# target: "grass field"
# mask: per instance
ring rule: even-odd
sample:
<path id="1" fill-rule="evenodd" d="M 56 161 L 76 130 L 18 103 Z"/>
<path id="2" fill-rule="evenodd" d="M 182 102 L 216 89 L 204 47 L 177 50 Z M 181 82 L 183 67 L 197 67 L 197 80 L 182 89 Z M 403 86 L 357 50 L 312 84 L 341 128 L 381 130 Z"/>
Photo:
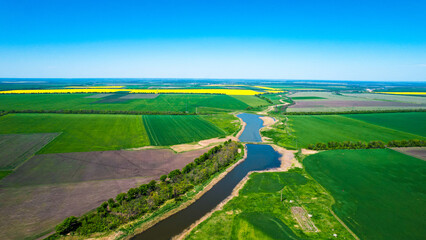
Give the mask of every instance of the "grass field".
<path id="1" fill-rule="evenodd" d="M 237 132 L 240 128 L 240 121 L 238 118 L 231 114 L 216 114 L 212 115 L 207 115 L 199 116 L 202 118 L 212 123 L 219 128 L 225 131 L 226 135 L 232 135 Z"/>
<path id="2" fill-rule="evenodd" d="M 234 98 L 252 107 L 256 107 L 261 106 L 268 105 L 270 104 L 266 101 L 262 99 L 255 96 L 237 95 L 235 96 L 231 96 Z"/>
<path id="3" fill-rule="evenodd" d="M 222 137 L 227 136 L 225 132 L 214 125 L 198 116 L 166 115 L 144 115 L 142 118 L 150 141 L 152 145 L 162 146 L 163 145 L 172 145 L 197 141 L 217 137 Z"/>
<path id="4" fill-rule="evenodd" d="M 38 133 L 34 134 L 0 134 L 0 170 L 12 170 L 14 169 L 34 155 L 38 151 L 60 134 L 58 133 Z"/>
<path id="5" fill-rule="evenodd" d="M 50 153 L 73 152 L 93 151 L 114 150 L 149 145 L 149 140 L 144 128 L 141 117 L 134 115 L 110 115 L 88 114 L 9 114 L 0 118 L 0 134 L 31 133 L 63 133 L 56 138 L 42 149 L 39 153 Z"/>
<path id="6" fill-rule="evenodd" d="M 295 240 L 302 239 L 332 239 L 334 233 L 338 234 L 340 239 L 352 239 L 348 232 L 343 227 L 331 214 L 328 210 L 332 203 L 332 198 L 317 183 L 304 173 L 303 169 L 296 169 L 289 172 L 253 173 L 244 187 L 240 191 L 238 196 L 234 198 L 223 207 L 223 210 L 216 212 L 192 231 L 186 239 L 291 239 Z M 295 206 L 302 207 L 313 215 L 311 219 L 320 231 L 318 232 L 311 232 L 302 230 L 295 218 L 292 216 L 291 208 Z M 283 189 L 283 202 L 281 202 L 281 189 Z"/>
<path id="7" fill-rule="evenodd" d="M 305 147 L 309 144 L 314 144 L 320 142 L 325 143 L 329 141 L 369 141 L 380 140 L 385 141 L 409 139 L 424 139 L 424 137 L 406 132 L 384 127 L 366 122 L 342 115 L 304 115 L 300 116 L 288 116 L 293 134 L 297 137 L 298 141 L 299 147 Z M 400 125 L 404 124 L 403 119 L 409 119 L 410 115 L 405 115 L 400 118 Z M 358 118 L 362 118 L 361 114 L 359 114 Z"/>
<path id="8" fill-rule="evenodd" d="M 180 112 L 186 111 L 191 112 L 195 112 L 197 108 L 205 107 L 218 109 L 215 111 L 226 110 L 245 110 L 249 105 L 231 96 L 225 95 L 189 94 L 161 94 L 157 97 L 153 99 L 121 99 L 122 102 L 102 103 L 102 98 L 87 98 L 97 94 L 24 94 L 6 95 L 0 94 L 1 110 L 104 110 L 127 111 Z M 249 101 L 254 104 L 257 100 L 264 101 L 254 96 L 247 96 L 256 100 Z M 126 97 L 126 94 L 121 95 Z"/>
<path id="9" fill-rule="evenodd" d="M 308 173 L 312 175 L 315 179 L 331 193 L 337 202 L 333 207 L 336 214 L 362 239 L 423 239 L 426 234 L 426 218 L 425 197 L 426 189 L 426 162 L 388 149 L 379 149 L 375 150 L 338 150 L 322 152 L 308 157 L 303 161 Z"/>
<path id="10" fill-rule="evenodd" d="M 413 112 L 409 113 L 394 113 L 372 114 L 362 114 L 344 115 L 346 116 L 355 119 L 363 121 L 381 126 L 398 130 L 426 137 L 426 112 Z"/>

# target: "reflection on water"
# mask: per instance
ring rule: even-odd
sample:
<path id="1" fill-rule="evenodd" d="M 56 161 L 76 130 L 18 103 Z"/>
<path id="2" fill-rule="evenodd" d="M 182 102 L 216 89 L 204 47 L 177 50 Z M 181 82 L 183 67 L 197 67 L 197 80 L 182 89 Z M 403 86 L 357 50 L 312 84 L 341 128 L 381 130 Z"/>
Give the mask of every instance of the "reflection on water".
<path id="1" fill-rule="evenodd" d="M 138 240 L 145 239 L 149 240 L 153 239 L 158 240 L 166 240 L 181 233 L 192 224 L 216 207 L 216 206 L 230 195 L 237 184 L 246 176 L 248 172 L 258 170 L 263 170 L 271 168 L 279 167 L 280 163 L 279 159 L 280 155 L 269 145 L 265 145 L 247 144 L 247 158 L 238 165 L 199 199 L 188 207 L 165 219 L 155 225 L 149 229 L 132 238 Z"/>

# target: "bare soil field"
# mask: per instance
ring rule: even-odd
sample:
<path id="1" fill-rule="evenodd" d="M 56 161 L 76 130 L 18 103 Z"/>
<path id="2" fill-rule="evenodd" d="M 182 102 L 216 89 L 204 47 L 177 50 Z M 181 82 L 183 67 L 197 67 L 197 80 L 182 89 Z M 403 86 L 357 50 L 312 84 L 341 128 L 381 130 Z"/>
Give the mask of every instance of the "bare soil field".
<path id="1" fill-rule="evenodd" d="M 24 162 L 28 159 L 61 133 L 39 133 L 35 134 L 0 134 L 0 170 L 12 170 Z"/>
<path id="2" fill-rule="evenodd" d="M 110 198 L 114 198 L 118 194 L 138 185 L 149 182 L 152 178 L 132 178 L 129 179 L 94 181 L 66 184 L 61 184 L 12 188 L 0 188 L 0 229 L 0 239 L 21 239 L 54 230 L 55 225 L 59 223 L 65 218 L 73 215 L 77 216 L 97 207 L 104 201 Z"/>
<path id="3" fill-rule="evenodd" d="M 174 169 L 180 169 L 210 149 L 210 146 L 203 149 L 177 154 L 169 149 L 153 149 L 133 151 L 123 150 L 115 151 L 50 154 L 38 155 L 29 160 L 12 174 L 3 179 L 0 186 L 0 216 L 9 216 L 0 218 L 0 239 L 21 239 L 43 233 L 50 230 L 65 218 L 72 215 L 77 216 L 97 207 L 103 202 L 131 188 L 158 178 Z"/>
<path id="4" fill-rule="evenodd" d="M 421 159 L 426 161 L 426 147 L 404 147 L 400 148 L 391 148 L 394 150 L 405 154 L 411 156 Z"/>
<path id="5" fill-rule="evenodd" d="M 303 108 L 326 107 L 383 107 L 387 106 L 394 107 L 410 107 L 423 106 L 419 104 L 399 102 L 381 101 L 348 101 L 342 100 L 328 101 L 322 100 L 324 101 L 301 101 L 295 102 L 297 103 L 289 108 Z"/>
<path id="6" fill-rule="evenodd" d="M 70 153 L 46 154 L 36 155 L 19 168 L 12 174 L 3 179 L 0 186 L 15 187 L 21 186 L 78 182 L 98 180 L 117 179 L 129 178 L 142 176 L 155 178 L 168 173 L 172 170 L 183 167 L 190 162 L 210 149 L 210 147 L 198 150 L 177 154 L 168 149 L 152 149 L 136 151 L 129 151 L 125 150 L 113 151 L 88 152 Z"/>
<path id="7" fill-rule="evenodd" d="M 153 99 L 158 97 L 160 95 L 158 94 L 130 94 L 120 97 L 120 99 Z"/>
<path id="8" fill-rule="evenodd" d="M 95 99 L 107 97 L 112 95 L 114 94 L 96 94 L 94 95 L 93 95 L 85 97 L 83 98 L 95 98 Z"/>

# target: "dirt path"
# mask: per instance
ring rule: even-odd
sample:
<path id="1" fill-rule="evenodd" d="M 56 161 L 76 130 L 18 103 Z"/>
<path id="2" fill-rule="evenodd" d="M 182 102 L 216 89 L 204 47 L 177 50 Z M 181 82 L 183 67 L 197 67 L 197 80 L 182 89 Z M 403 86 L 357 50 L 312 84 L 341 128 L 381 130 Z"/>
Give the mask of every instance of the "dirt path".
<path id="1" fill-rule="evenodd" d="M 174 151 L 178 153 L 190 151 L 205 148 L 211 146 L 217 145 L 224 142 L 230 140 L 239 142 L 238 141 L 240 140 L 238 138 L 240 137 L 246 126 L 246 124 L 242 119 L 237 116 L 237 113 L 234 114 L 234 116 L 238 118 L 242 127 L 236 135 L 237 136 L 228 136 L 224 138 L 215 138 L 204 140 L 199 141 L 198 143 L 186 144 L 182 144 L 170 146 L 170 148 Z"/>
<path id="2" fill-rule="evenodd" d="M 333 210 L 330 209 L 330 211 L 335 218 L 343 225 L 341 226 L 344 226 L 347 230 L 356 240 L 360 240 L 354 232 L 352 232 L 352 231 L 339 217 L 335 214 Z"/>

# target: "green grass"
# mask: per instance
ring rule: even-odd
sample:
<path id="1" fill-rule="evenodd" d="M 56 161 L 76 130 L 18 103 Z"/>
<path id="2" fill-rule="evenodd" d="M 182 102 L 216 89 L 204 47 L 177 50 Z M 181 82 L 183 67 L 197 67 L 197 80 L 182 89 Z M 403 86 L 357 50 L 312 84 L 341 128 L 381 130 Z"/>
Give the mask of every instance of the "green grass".
<path id="1" fill-rule="evenodd" d="M 14 171 L 7 170 L 5 171 L 0 171 L 0 180 L 7 176 L 8 175 Z"/>
<path id="2" fill-rule="evenodd" d="M 426 234 L 426 221 L 424 217 L 426 213 L 425 203 L 426 199 L 426 162 L 388 149 L 379 149 L 375 150 L 338 150 L 322 152 L 308 157 L 304 160 L 307 172 L 312 175 L 315 179 L 331 193 L 337 201 L 333 208 L 336 213 L 361 239 L 423 239 Z"/>
<path id="3" fill-rule="evenodd" d="M 145 127 L 152 145 L 162 146 L 167 145 L 172 145 L 197 141 L 217 137 L 224 137 L 226 133 L 211 123 L 198 116 L 188 115 L 190 116 L 180 115 L 144 115 L 143 120 Z"/>
<path id="4" fill-rule="evenodd" d="M 408 113 L 394 113 L 362 114 L 344 115 L 346 116 L 355 119 L 378 125 L 410 133 L 426 137 L 426 112 L 412 112 Z"/>
<path id="5" fill-rule="evenodd" d="M 266 101 L 262 99 L 255 96 L 237 95 L 233 95 L 235 96 L 231 96 L 234 98 L 252 107 L 255 107 L 268 105 L 270 104 Z"/>
<path id="6" fill-rule="evenodd" d="M 149 145 L 149 140 L 144 128 L 141 117 L 134 115 L 111 115 L 89 114 L 9 114 L 0 118 L 0 134 L 27 133 L 56 133 L 61 132 L 61 134 L 38 152 L 41 153 L 51 153 L 76 152 L 114 150 Z"/>
<path id="7" fill-rule="evenodd" d="M 94 94 L 10 94 L 6 95 L 0 94 L 1 110 L 103 110 L 126 111 L 181 112 L 186 111 L 191 112 L 195 112 L 197 108 L 205 107 L 212 108 L 217 108 L 219 112 L 221 109 L 228 110 L 245 110 L 249 105 L 233 97 L 226 95 L 192 94 L 162 94 L 154 99 L 133 99 L 125 102 L 109 103 L 94 103 L 102 99 L 96 99 L 84 98 Z M 254 99 L 245 101 L 254 104 L 264 100 L 252 96 L 248 96 Z"/>
<path id="8" fill-rule="evenodd" d="M 214 213 L 206 220 L 200 224 L 188 235 L 187 239 L 291 239 L 295 240 L 300 239 L 331 239 L 333 233 L 337 233 L 342 239 L 352 239 L 350 235 L 344 228 L 332 215 L 329 210 L 332 203 L 332 198 L 322 187 L 311 178 L 301 169 L 295 169 L 285 172 L 253 173 L 237 197 L 234 198 L 224 205 L 223 209 Z M 309 213 L 313 214 L 312 220 L 320 231 L 318 232 L 305 232 L 299 227 L 295 227 L 298 223 L 292 216 L 290 208 L 294 206 L 304 207 Z M 281 189 L 283 189 L 283 202 L 281 202 Z"/>
<path id="9" fill-rule="evenodd" d="M 52 140 L 60 134 L 58 133 L 35 133 L 30 134 L 0 134 L 0 170 L 13 170 L 30 158 Z"/>
<path id="10" fill-rule="evenodd" d="M 238 118 L 231 114 L 213 114 L 215 115 L 210 115 L 200 116 L 204 119 L 212 123 L 216 126 L 225 131 L 226 135 L 232 135 L 237 132 L 240 128 L 240 122 Z"/>
<path id="11" fill-rule="evenodd" d="M 309 144 L 314 144 L 319 142 L 338 141 L 369 141 L 380 140 L 387 142 L 391 140 L 414 139 L 425 139 L 421 136 L 388 128 L 361 121 L 344 115 L 305 115 L 301 116 L 288 116 L 293 133 L 297 138 L 299 147 L 305 147 Z"/>

